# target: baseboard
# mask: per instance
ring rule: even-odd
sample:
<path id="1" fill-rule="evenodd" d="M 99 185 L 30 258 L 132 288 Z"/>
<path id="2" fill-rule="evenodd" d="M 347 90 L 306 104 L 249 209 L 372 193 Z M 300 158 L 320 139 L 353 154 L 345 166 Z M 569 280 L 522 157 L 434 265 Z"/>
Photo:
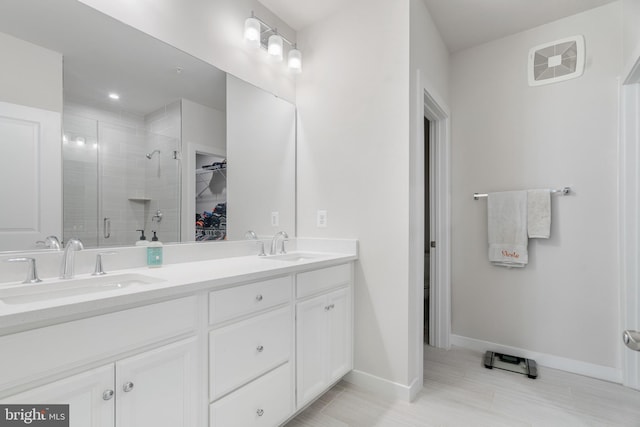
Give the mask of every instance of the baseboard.
<path id="1" fill-rule="evenodd" d="M 515 347 L 508 346 L 451 334 L 451 345 L 483 352 L 488 350 L 527 358 L 535 360 L 538 365 L 607 381 L 618 383 L 622 383 L 622 370 L 620 369 L 598 365 L 548 354 L 535 352 Z"/>
<path id="2" fill-rule="evenodd" d="M 417 378 L 408 386 L 397 383 L 357 370 L 353 370 L 342 379 L 347 382 L 371 392 L 377 394 L 390 398 L 402 400 L 408 402 L 412 401 L 422 388 L 422 382 Z"/>

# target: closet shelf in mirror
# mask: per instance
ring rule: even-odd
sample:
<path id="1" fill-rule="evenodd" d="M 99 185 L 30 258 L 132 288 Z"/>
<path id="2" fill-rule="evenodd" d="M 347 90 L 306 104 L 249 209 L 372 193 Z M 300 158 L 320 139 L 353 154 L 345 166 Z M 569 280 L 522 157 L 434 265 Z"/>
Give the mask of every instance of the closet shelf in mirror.
<path id="1" fill-rule="evenodd" d="M 195 173 L 199 175 L 209 173 L 218 172 L 223 174 L 226 170 L 226 167 L 222 168 L 214 169 L 202 169 L 204 168 L 196 169 Z"/>
<path id="2" fill-rule="evenodd" d="M 128 197 L 129 202 L 130 201 L 137 202 L 148 202 L 152 200 L 151 198 L 142 196 L 136 196 L 134 197 Z"/>

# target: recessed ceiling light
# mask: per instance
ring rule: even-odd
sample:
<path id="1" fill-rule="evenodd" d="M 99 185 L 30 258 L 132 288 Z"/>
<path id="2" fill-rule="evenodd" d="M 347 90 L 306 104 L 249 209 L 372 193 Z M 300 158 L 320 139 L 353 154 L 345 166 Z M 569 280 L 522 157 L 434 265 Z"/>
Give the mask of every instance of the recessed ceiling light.
<path id="1" fill-rule="evenodd" d="M 109 98 L 115 100 L 119 100 L 120 98 L 120 96 L 116 93 L 109 93 Z"/>

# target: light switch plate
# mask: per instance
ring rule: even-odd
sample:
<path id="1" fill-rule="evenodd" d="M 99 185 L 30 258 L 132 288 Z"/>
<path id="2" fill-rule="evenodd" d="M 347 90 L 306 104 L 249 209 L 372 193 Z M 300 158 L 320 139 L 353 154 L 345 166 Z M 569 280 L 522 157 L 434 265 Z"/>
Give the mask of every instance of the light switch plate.
<path id="1" fill-rule="evenodd" d="M 327 226 L 327 211 L 325 210 L 318 210 L 317 213 L 317 227 L 320 228 L 326 228 Z"/>
<path id="2" fill-rule="evenodd" d="M 271 226 L 275 227 L 279 226 L 279 212 L 275 211 L 273 212 L 271 212 Z"/>

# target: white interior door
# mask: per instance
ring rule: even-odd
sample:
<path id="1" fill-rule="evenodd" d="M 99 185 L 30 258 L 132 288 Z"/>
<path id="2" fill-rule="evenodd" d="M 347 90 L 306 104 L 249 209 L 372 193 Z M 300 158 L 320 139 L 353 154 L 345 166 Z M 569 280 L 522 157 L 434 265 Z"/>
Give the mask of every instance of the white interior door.
<path id="1" fill-rule="evenodd" d="M 635 331 L 640 331 L 640 198 L 640 176 L 637 171 L 637 160 L 640 156 L 640 83 L 622 85 L 621 127 L 622 137 L 619 162 L 620 184 L 620 227 L 619 232 L 621 244 L 621 284 L 622 330 Z M 625 386 L 640 390 L 640 352 L 627 347 L 621 338 L 620 344 L 623 364 L 623 382 Z"/>
<path id="2" fill-rule="evenodd" d="M 42 240 L 49 235 L 61 236 L 62 228 L 62 187 L 61 164 L 61 117 L 60 113 L 8 103 L 0 102 L 0 170 L 12 179 L 0 184 L 0 198 L 2 205 L 0 212 L 0 250 L 24 250 L 36 248 L 36 241 Z"/>

